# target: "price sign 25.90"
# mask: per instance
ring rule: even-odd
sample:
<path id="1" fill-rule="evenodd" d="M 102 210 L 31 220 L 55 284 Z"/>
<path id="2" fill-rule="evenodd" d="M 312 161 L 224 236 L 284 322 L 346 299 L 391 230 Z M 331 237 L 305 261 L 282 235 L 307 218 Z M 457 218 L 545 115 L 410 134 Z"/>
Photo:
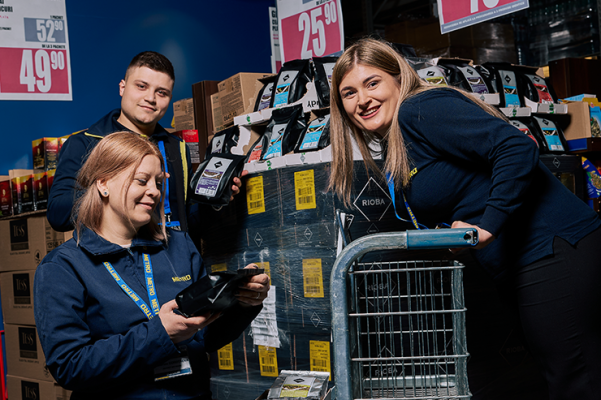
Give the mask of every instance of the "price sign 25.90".
<path id="1" fill-rule="evenodd" d="M 338 0 L 331 0 L 321 4 L 318 6 L 297 14 L 282 18 L 280 21 L 281 32 L 280 33 L 280 42 L 283 62 L 295 59 L 307 59 L 313 57 L 319 57 L 331 54 L 336 52 L 342 50 L 343 44 L 341 37 L 342 16 L 340 14 Z"/>

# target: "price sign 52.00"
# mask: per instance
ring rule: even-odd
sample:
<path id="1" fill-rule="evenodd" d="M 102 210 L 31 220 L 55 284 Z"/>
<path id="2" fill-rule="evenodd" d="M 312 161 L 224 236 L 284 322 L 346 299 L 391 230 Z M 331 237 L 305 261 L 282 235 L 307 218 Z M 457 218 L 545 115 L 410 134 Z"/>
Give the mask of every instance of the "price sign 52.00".
<path id="1" fill-rule="evenodd" d="M 69 93 L 68 74 L 66 67 L 66 50 L 4 48 L 0 48 L 0 67 L 4 73 L 0 75 L 0 93 Z"/>
<path id="2" fill-rule="evenodd" d="M 296 59 L 305 59 L 313 57 L 319 57 L 330 54 L 341 50 L 341 29 L 340 24 L 338 0 L 330 0 L 316 7 L 301 13 L 287 17 L 281 20 L 281 44 L 283 51 L 284 61 Z"/>

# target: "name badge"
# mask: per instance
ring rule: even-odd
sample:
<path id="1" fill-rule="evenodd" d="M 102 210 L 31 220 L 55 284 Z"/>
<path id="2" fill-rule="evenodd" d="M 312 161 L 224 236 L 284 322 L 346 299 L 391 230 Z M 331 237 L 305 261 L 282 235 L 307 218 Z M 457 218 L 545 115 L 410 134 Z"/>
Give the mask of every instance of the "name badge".
<path id="1" fill-rule="evenodd" d="M 162 365 L 155 368 L 154 372 L 155 376 L 155 381 L 159 381 L 192 374 L 191 364 L 189 359 L 185 348 L 180 348 L 181 355 L 179 355 L 168 360 Z"/>

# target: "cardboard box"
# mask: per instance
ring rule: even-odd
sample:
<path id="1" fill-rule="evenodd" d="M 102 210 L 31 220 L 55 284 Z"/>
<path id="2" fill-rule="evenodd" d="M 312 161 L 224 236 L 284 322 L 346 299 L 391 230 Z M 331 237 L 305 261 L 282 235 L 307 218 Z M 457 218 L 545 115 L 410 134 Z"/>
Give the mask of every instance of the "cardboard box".
<path id="1" fill-rule="evenodd" d="M 223 81 L 218 84 L 220 109 L 221 109 L 221 120 L 216 122 L 215 125 L 221 125 L 228 126 L 232 124 L 235 116 L 246 113 L 251 112 L 257 96 L 263 85 L 258 79 L 272 75 L 267 73 L 239 73 Z"/>
<path id="2" fill-rule="evenodd" d="M 72 231 L 66 232 L 58 232 L 52 229 L 45 215 L 38 215 L 25 218 L 17 218 L 0 221 L 0 271 L 18 271 L 31 270 L 35 269 L 45 255 L 61 244 L 72 237 Z"/>
<path id="3" fill-rule="evenodd" d="M 33 285 L 35 270 L 24 271 L 6 272 L 0 273 L 0 290 L 3 318 L 4 316 L 4 323 L 10 324 L 27 325 L 35 325 L 33 306 Z"/>
<path id="4" fill-rule="evenodd" d="M 13 207 L 13 215 L 34 211 L 33 184 L 33 173 L 27 175 L 15 177 L 11 179 L 11 183 Z"/>
<path id="5" fill-rule="evenodd" d="M 192 98 L 188 98 L 177 101 L 173 103 L 174 115 L 174 125 L 176 131 L 185 130 L 192 130 L 196 129 L 194 110 L 194 104 Z"/>
<path id="6" fill-rule="evenodd" d="M 55 382 L 46 366 L 46 362 L 35 326 L 29 325 L 5 324 L 5 333 L 7 372 L 12 375 L 36 379 L 43 381 Z"/>
<path id="7" fill-rule="evenodd" d="M 588 102 L 572 102 L 567 104 L 568 114 L 570 117 L 570 122 L 563 131 L 566 140 L 571 140 L 576 139 L 593 137 L 591 129 L 590 107 Z"/>
<path id="8" fill-rule="evenodd" d="M 7 179 L 7 180 L 0 181 L 0 217 L 5 217 L 13 215 L 13 207 L 12 194 L 11 181 Z"/>
<path id="9" fill-rule="evenodd" d="M 32 141 L 33 168 L 43 170 L 52 169 L 56 168 L 58 152 L 58 138 L 42 138 Z"/>
<path id="10" fill-rule="evenodd" d="M 55 383 L 33 379 L 16 376 L 7 375 L 6 380 L 8 397 L 12 400 L 68 400 L 71 395 L 71 391 L 65 389 Z"/>
<path id="11" fill-rule="evenodd" d="M 193 171 L 195 171 L 204 158 L 204 152 L 201 156 L 200 150 L 198 130 L 182 130 L 172 133 L 182 139 L 186 144 L 190 153 L 191 159 L 191 166 Z"/>
<path id="12" fill-rule="evenodd" d="M 213 134 L 220 131 L 225 129 L 226 127 L 223 121 L 222 113 L 221 108 L 221 104 L 219 99 L 220 95 L 218 92 L 210 96 L 211 108 L 211 112 L 213 124 L 211 133 Z M 210 138 L 208 140 L 210 143 Z"/>
<path id="13" fill-rule="evenodd" d="M 36 211 L 43 210 L 47 209 L 48 197 L 49 192 L 47 176 L 47 171 L 43 171 L 33 175 L 33 194 L 34 210 Z"/>

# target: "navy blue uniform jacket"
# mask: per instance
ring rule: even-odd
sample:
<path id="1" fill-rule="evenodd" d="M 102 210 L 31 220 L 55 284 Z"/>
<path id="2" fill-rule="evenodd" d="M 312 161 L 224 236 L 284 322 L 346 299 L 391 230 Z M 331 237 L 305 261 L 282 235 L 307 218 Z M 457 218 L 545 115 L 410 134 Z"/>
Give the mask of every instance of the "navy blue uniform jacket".
<path id="1" fill-rule="evenodd" d="M 34 285 L 36 323 L 49 370 L 59 384 L 74 391 L 74 399 L 187 399 L 210 394 L 209 384 L 210 372 L 206 353 L 216 350 L 238 337 L 259 312 L 261 307 L 245 308 L 238 306 L 198 333 L 187 344 L 193 375 L 154 382 L 153 369 L 180 352 L 171 341 L 158 316 L 149 320 L 143 312 L 121 288 L 102 263 L 109 261 L 124 281 L 149 305 L 142 254 L 149 253 L 154 274 L 156 292 L 161 305 L 175 298 L 176 294 L 206 273 L 200 255 L 186 232 L 171 231 L 168 246 L 162 242 L 135 237 L 129 250 L 105 240 L 92 231 L 84 228 L 78 246 L 73 239 L 58 247 L 45 257 L 36 270 Z"/>
<path id="2" fill-rule="evenodd" d="M 74 204 L 76 179 L 79 171 L 87 159 L 88 155 L 101 139 L 111 133 L 129 130 L 117 121 L 121 111 L 117 109 L 112 111 L 85 131 L 78 132 L 69 137 L 61 149 L 56 172 L 49 196 L 47 217 L 52 227 L 58 231 L 67 231 L 73 229 L 73 225 L 71 221 L 71 212 Z M 157 124 L 155 131 L 149 139 L 155 143 L 164 142 L 170 176 L 169 181 L 169 197 L 172 214 L 171 220 L 180 222 L 181 230 L 188 231 L 187 210 L 187 189 L 191 175 L 191 165 L 189 152 L 184 142 L 179 138 L 169 133 Z"/>
<path id="3" fill-rule="evenodd" d="M 538 149 L 534 141 L 506 122 L 489 114 L 463 95 L 450 89 L 439 89 L 423 92 L 404 101 L 399 110 L 398 118 L 413 169 L 410 185 L 405 191 L 408 202 L 418 221 L 432 228 L 439 222 L 451 223 L 459 220 L 479 226 L 496 236 L 496 240 L 483 249 L 473 251 L 474 257 L 495 277 L 500 277 L 512 266 L 524 266 L 553 253 L 553 238 L 558 236 L 573 244 L 601 225 L 597 214 L 573 194 L 540 162 Z M 396 210 L 405 210 L 401 195 Z"/>

